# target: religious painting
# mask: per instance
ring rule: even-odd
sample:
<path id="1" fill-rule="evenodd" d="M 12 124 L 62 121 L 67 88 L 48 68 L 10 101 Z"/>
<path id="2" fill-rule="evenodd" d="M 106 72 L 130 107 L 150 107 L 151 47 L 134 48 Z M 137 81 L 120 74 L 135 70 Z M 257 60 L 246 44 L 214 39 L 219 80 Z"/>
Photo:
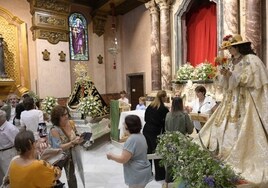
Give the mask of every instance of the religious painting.
<path id="1" fill-rule="evenodd" d="M 89 60 L 88 40 L 87 22 L 85 18 L 82 14 L 78 13 L 72 13 L 69 17 L 69 29 L 70 35 L 69 33 L 70 45 L 70 58 L 71 60 L 80 61 L 85 61 Z"/>

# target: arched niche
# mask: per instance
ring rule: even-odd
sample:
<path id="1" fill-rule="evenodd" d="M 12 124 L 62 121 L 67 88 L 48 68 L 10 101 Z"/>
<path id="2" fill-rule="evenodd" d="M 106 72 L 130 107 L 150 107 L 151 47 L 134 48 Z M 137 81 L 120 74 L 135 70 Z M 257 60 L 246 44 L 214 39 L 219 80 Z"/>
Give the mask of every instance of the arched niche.
<path id="1" fill-rule="evenodd" d="M 182 0 L 182 1 L 178 9 L 174 15 L 175 31 L 176 34 L 174 35 L 175 43 L 175 70 L 176 70 L 185 63 L 186 63 L 187 53 L 186 29 L 186 14 L 195 0 Z M 209 0 L 212 2 L 216 3 L 217 7 L 217 46 L 220 46 L 221 39 L 223 38 L 223 0 Z"/>
<path id="2" fill-rule="evenodd" d="M 30 74 L 28 56 L 28 49 L 27 34 L 26 23 L 19 18 L 15 16 L 10 12 L 4 8 L 0 7 L 0 33 L 4 39 L 4 58 L 5 70 L 7 74 L 10 79 L 14 80 L 14 87 L 22 86 L 30 89 Z M 4 80 L 0 80 L 0 82 L 2 81 Z"/>

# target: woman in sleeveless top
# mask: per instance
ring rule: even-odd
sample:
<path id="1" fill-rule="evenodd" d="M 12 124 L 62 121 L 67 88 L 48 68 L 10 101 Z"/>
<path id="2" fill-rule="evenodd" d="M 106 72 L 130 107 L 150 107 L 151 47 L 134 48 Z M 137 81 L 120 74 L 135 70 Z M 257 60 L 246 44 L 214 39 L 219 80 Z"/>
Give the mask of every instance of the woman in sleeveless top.
<path id="1" fill-rule="evenodd" d="M 53 126 L 50 131 L 49 136 L 49 140 L 52 148 L 62 148 L 67 155 L 68 153 L 69 159 L 64 166 L 68 183 L 68 187 L 73 188 L 77 188 L 77 182 L 75 174 L 74 163 L 71 152 L 72 148 L 84 141 L 82 140 L 84 139 L 79 136 L 77 136 L 75 127 L 72 121 L 69 120 L 69 112 L 67 107 L 58 105 L 53 108 L 51 114 L 51 120 L 53 124 Z"/>

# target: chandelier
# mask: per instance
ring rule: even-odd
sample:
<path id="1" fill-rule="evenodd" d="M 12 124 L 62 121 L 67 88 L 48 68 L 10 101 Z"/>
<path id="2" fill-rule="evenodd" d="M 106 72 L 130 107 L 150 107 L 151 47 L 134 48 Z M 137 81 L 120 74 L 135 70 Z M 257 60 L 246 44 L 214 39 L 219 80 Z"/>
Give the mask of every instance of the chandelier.
<path id="1" fill-rule="evenodd" d="M 112 16 L 112 26 L 111 28 L 112 38 L 110 46 L 108 49 L 109 53 L 113 56 L 114 61 L 113 65 L 113 69 L 116 69 L 116 59 L 117 55 L 119 52 L 118 41 L 117 37 L 116 24 L 115 11 L 115 7 L 114 3 L 110 3 L 111 10 Z"/>

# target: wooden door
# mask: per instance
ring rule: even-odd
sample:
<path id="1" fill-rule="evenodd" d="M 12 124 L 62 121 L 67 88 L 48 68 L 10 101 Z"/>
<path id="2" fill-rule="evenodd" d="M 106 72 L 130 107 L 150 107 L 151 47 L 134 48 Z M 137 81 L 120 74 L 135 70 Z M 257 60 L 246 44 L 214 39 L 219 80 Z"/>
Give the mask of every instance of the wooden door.
<path id="1" fill-rule="evenodd" d="M 135 110 L 136 106 L 139 102 L 139 97 L 144 96 L 144 78 L 143 74 L 140 74 L 136 75 L 128 75 L 128 90 L 130 95 L 129 97 L 131 105 L 131 110 Z"/>

